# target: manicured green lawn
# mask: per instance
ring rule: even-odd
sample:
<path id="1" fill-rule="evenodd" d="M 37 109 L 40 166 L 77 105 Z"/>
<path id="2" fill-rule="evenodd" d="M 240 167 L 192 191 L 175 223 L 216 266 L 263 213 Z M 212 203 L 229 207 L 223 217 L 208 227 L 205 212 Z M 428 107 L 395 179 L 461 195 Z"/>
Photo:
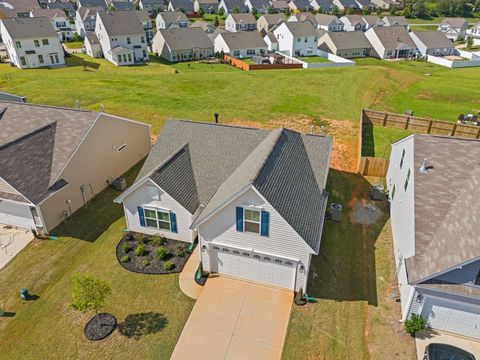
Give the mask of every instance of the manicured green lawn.
<path id="1" fill-rule="evenodd" d="M 330 195 L 329 201 L 341 203 L 343 205 L 341 223 L 326 222 L 322 239 L 321 255 L 312 258 L 308 294 L 317 298 L 319 302 L 300 307 L 293 305 L 282 359 L 339 359 L 370 359 L 374 360 L 395 359 L 415 359 L 415 346 L 412 338 L 404 333 L 398 321 L 401 317 L 399 304 L 390 298 L 392 286 L 396 283 L 390 228 L 386 206 L 376 203 L 383 213 L 374 225 L 353 224 L 351 220 L 352 212 L 356 201 L 368 199 L 371 184 L 360 175 L 330 170 L 327 189 Z"/>
<path id="2" fill-rule="evenodd" d="M 420 26 L 416 25 L 410 25 L 409 29 L 412 31 L 424 31 L 437 30 L 437 26 L 435 25 L 429 25 L 425 26 L 425 25 Z"/>
<path id="3" fill-rule="evenodd" d="M 74 49 L 83 48 L 84 44 L 83 42 L 71 41 L 73 42 L 65 42 L 64 44 L 67 48 L 72 49 Z"/>
<path id="4" fill-rule="evenodd" d="M 0 271 L 0 304 L 6 311 L 15 313 L 14 317 L 2 318 L 0 322 L 0 358 L 13 359 L 168 359 L 194 303 L 181 292 L 178 285 L 178 274 L 153 276 L 132 273 L 124 269 L 116 260 L 115 249 L 125 226 L 122 207 L 112 202 L 119 193 L 109 189 L 101 194 L 54 232 L 60 237 L 56 240 L 36 241 L 28 246 L 5 268 Z M 116 317 L 121 331 L 117 330 L 107 339 L 97 342 L 87 341 L 83 335 L 83 328 L 90 317 L 69 309 L 71 298 L 70 279 L 75 272 L 90 273 L 109 282 L 113 291 L 105 309 Z M 16 292 L 24 286 L 33 294 L 40 297 L 34 301 L 22 302 Z M 139 169 L 137 165 L 127 176 L 130 185 Z"/>
<path id="5" fill-rule="evenodd" d="M 390 158 L 391 144 L 413 133 L 411 131 L 402 129 L 382 127 L 383 126 L 372 126 L 364 124 L 363 128 L 362 145 L 362 156 L 366 156 L 386 158 Z"/>
<path id="6" fill-rule="evenodd" d="M 300 57 L 299 59 L 305 62 L 310 63 L 320 63 L 331 62 L 327 59 L 319 56 L 307 56 L 305 57 Z"/>

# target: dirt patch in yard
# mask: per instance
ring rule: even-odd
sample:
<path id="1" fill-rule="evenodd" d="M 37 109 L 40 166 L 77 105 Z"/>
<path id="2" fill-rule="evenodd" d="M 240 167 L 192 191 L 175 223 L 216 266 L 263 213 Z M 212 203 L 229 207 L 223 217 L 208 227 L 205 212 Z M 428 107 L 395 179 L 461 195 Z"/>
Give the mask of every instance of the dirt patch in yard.
<path id="1" fill-rule="evenodd" d="M 376 205 L 373 201 L 362 200 L 356 202 L 350 214 L 351 221 L 353 224 L 357 224 L 370 225 L 375 224 L 379 220 L 383 213 L 381 209 L 378 207 Z"/>

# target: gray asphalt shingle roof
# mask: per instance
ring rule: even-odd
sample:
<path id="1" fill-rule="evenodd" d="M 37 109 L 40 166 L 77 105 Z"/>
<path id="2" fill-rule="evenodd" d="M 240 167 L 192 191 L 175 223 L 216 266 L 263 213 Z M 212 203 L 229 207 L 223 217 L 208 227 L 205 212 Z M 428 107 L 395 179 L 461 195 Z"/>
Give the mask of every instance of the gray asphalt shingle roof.
<path id="1" fill-rule="evenodd" d="M 367 31 L 373 31 L 377 36 L 380 42 L 381 42 L 385 49 L 394 49 L 404 47 L 416 48 L 415 44 L 411 38 L 407 30 L 402 26 L 395 25 L 397 26 L 377 27 L 372 28 Z"/>
<path id="2" fill-rule="evenodd" d="M 316 32 L 314 27 L 309 21 L 305 21 L 301 22 L 299 21 L 297 22 L 286 22 L 284 23 L 287 28 L 292 34 L 292 35 L 296 37 L 307 36 L 317 36 L 317 32 Z"/>
<path id="3" fill-rule="evenodd" d="M 356 49 L 367 48 L 371 48 L 371 44 L 366 37 L 363 31 L 346 31 L 342 32 L 328 32 L 328 36 L 331 40 L 337 49 L 337 50 Z"/>
<path id="4" fill-rule="evenodd" d="M 454 48 L 453 42 L 447 38 L 447 37 L 443 32 L 435 30 L 430 31 L 419 31 L 411 32 L 428 48 Z"/>
<path id="5" fill-rule="evenodd" d="M 195 213 L 199 206 L 204 206 L 194 222 L 199 222 L 241 190 L 249 186 L 254 186 L 311 247 L 317 253 L 319 249 L 323 222 L 327 200 L 324 189 L 328 172 L 329 157 L 332 143 L 330 138 L 313 135 L 305 135 L 287 129 L 266 130 L 180 120 L 168 120 L 149 156 L 137 177 L 137 181 L 147 176 L 156 182 L 190 212 Z M 176 189 L 177 182 L 181 182 Z"/>
<path id="6" fill-rule="evenodd" d="M 29 18 L 21 18 L 3 19 L 1 20 L 3 24 L 7 31 L 13 39 L 25 39 L 47 37 L 53 37 L 57 38 L 58 36 L 56 32 L 51 23 L 50 19 L 43 17 L 33 17 Z"/>
<path id="7" fill-rule="evenodd" d="M 480 216 L 480 203 L 478 194 L 480 187 L 480 140 L 436 136 L 414 135 L 414 168 L 412 169 L 414 182 L 415 240 L 415 256 L 406 259 L 406 263 L 409 282 L 418 282 L 425 278 L 455 267 L 480 255 Z M 424 174 L 419 171 L 423 159 L 427 159 L 427 166 L 433 167 Z"/>
<path id="8" fill-rule="evenodd" d="M 250 31 L 246 32 L 228 32 L 222 33 L 217 36 L 222 36 L 225 42 L 230 49 L 247 49 L 266 48 L 267 45 L 259 33 L 255 31 Z"/>
<path id="9" fill-rule="evenodd" d="M 159 30 L 159 32 L 164 39 L 167 45 L 170 49 L 175 51 L 192 49 L 196 48 L 203 49 L 207 49 L 212 48 L 213 50 L 213 45 L 209 38 L 203 29 L 194 27 L 192 28 L 186 28 L 164 29 Z"/>
<path id="10" fill-rule="evenodd" d="M 139 35 L 144 35 L 145 33 L 143 27 L 138 19 L 138 17 L 135 11 L 115 11 L 111 12 L 103 11 L 99 11 L 97 15 L 101 20 L 108 35 L 109 36 Z"/>
<path id="11" fill-rule="evenodd" d="M 99 114 L 94 112 L 52 107 L 0 101 L 0 107 L 5 109 L 0 121 L 0 176 L 32 202 L 37 204 L 57 188 L 50 188 L 59 184 L 56 180 L 72 155 Z"/>
<path id="12" fill-rule="evenodd" d="M 188 22 L 188 18 L 187 17 L 183 12 L 177 11 L 173 11 L 169 12 L 167 11 L 165 12 L 161 12 L 157 15 L 167 24 L 169 24 L 183 21 Z"/>

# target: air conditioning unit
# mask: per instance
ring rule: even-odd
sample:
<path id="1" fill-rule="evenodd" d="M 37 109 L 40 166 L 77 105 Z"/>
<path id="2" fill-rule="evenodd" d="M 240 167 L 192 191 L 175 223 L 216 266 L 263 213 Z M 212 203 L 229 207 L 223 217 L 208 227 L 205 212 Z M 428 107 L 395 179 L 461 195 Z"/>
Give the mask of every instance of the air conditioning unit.
<path id="1" fill-rule="evenodd" d="M 370 196 L 372 200 L 380 200 L 380 201 L 385 199 L 385 189 L 383 185 L 376 185 L 372 187 L 371 195 Z"/>
<path id="2" fill-rule="evenodd" d="M 332 203 L 330 207 L 330 211 L 331 215 L 330 219 L 339 223 L 341 215 L 342 205 L 337 203 Z"/>
<path id="3" fill-rule="evenodd" d="M 113 181 L 112 186 L 115 190 L 120 191 L 122 191 L 126 189 L 127 185 L 126 179 L 123 177 L 119 177 Z"/>

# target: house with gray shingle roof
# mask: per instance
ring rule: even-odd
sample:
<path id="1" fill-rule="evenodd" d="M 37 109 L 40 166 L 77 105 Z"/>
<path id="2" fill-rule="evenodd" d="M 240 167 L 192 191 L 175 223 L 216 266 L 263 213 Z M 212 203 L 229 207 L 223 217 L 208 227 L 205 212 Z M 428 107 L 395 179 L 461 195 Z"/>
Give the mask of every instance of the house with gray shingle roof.
<path id="1" fill-rule="evenodd" d="M 13 102 L 0 101 L 0 223 L 26 229 L 34 229 L 49 233 L 60 223 L 68 218 L 114 180 L 147 155 L 150 149 L 149 125 L 97 112 Z"/>
<path id="2" fill-rule="evenodd" d="M 384 23 L 384 26 L 394 26 L 398 25 L 402 26 L 406 29 L 408 29 L 409 24 L 405 17 L 403 16 L 391 16 L 389 15 L 382 18 L 382 19 Z"/>
<path id="3" fill-rule="evenodd" d="M 9 62 L 21 69 L 29 68 L 50 67 L 62 66 L 65 64 L 63 48 L 60 43 L 58 35 L 52 24 L 50 19 L 43 17 L 32 17 L 30 18 L 22 18 L 4 19 L 0 20 L 0 36 L 5 44 L 7 49 Z"/>
<path id="4" fill-rule="evenodd" d="M 214 48 L 212 43 L 203 29 L 199 28 L 178 28 L 174 29 L 162 29 L 157 32 L 152 43 L 152 50 L 160 56 L 170 62 L 195 61 L 210 58 L 214 56 Z"/>
<path id="5" fill-rule="evenodd" d="M 327 137 L 310 134 L 303 134 L 286 129 L 267 130 L 181 120 L 168 120 L 134 184 L 114 201 L 123 203 L 129 230 L 149 234 L 161 234 L 168 238 L 193 243 L 197 237 L 204 271 L 268 284 L 291 290 L 306 289 L 311 258 L 320 252 L 323 223 L 328 196 L 325 190 L 332 140 Z"/>
<path id="6" fill-rule="evenodd" d="M 57 32 L 59 38 L 62 42 L 67 41 L 73 40 L 76 29 L 74 24 L 70 24 L 70 20 L 63 9 L 35 9 L 30 12 L 31 17 L 44 17 L 50 19 L 52 25 Z"/>
<path id="7" fill-rule="evenodd" d="M 252 31 L 247 32 L 229 32 L 219 33 L 213 40 L 215 52 L 221 53 L 222 52 L 233 57 L 240 58 L 249 58 L 255 56 L 261 56 L 266 54 L 268 47 L 259 32 Z"/>
<path id="8" fill-rule="evenodd" d="M 228 14 L 237 12 L 238 13 L 246 13 L 248 12 L 248 8 L 245 4 L 243 0 L 220 0 L 218 7 L 218 9 L 223 9 L 225 15 L 229 15 Z"/>
<path id="9" fill-rule="evenodd" d="M 416 54 L 417 50 L 416 46 L 409 33 L 403 26 L 397 25 L 396 26 L 376 27 L 371 28 L 365 32 L 365 35 L 371 44 L 372 46 L 372 55 L 381 59 L 392 59 L 409 58 Z"/>
<path id="10" fill-rule="evenodd" d="M 462 39 L 465 39 L 466 32 L 468 25 L 467 21 L 463 18 L 444 18 L 438 27 L 437 31 L 438 30 L 444 33 L 450 40 L 455 41 Z"/>
<path id="11" fill-rule="evenodd" d="M 256 20 L 254 16 L 250 13 L 236 13 L 234 14 L 229 14 L 225 21 L 225 29 L 230 32 L 247 31 L 256 31 Z"/>
<path id="12" fill-rule="evenodd" d="M 279 44 L 279 52 L 280 52 L 289 56 L 313 56 L 317 55 L 317 51 L 318 33 L 314 27 L 309 21 L 301 22 L 292 22 L 285 22 L 278 26 L 273 32 Z"/>
<path id="13" fill-rule="evenodd" d="M 286 21 L 286 17 L 283 13 L 280 13 L 276 14 L 266 14 L 259 17 L 257 21 L 257 30 L 262 33 L 265 34 L 265 33 L 273 31 L 274 28 L 278 27 L 278 25 L 285 21 Z"/>
<path id="14" fill-rule="evenodd" d="M 194 11 L 198 13 L 201 9 L 204 13 L 209 14 L 214 14 L 217 12 L 218 8 L 218 1 L 216 0 L 194 0 Z"/>
<path id="15" fill-rule="evenodd" d="M 372 48 L 370 43 L 367 39 L 364 32 L 360 31 L 350 31 L 348 32 L 328 32 L 321 36 L 318 42 L 318 49 L 325 51 L 344 58 L 353 58 L 366 57 L 370 55 Z"/>
<path id="16" fill-rule="evenodd" d="M 393 144 L 387 178 L 395 261 L 402 311 L 402 320 L 409 319 L 413 313 L 426 318 L 429 328 L 476 339 L 480 339 L 480 232 L 480 219 L 478 215 L 480 211 L 479 193 L 480 183 L 480 140 L 472 139 L 414 134 Z"/>
<path id="17" fill-rule="evenodd" d="M 439 56 L 447 56 L 454 55 L 455 51 L 455 47 L 453 42 L 447 38 L 445 34 L 439 31 L 433 30 L 431 31 L 418 31 L 410 32 L 410 36 L 416 45 L 419 51 L 422 56 L 428 55 Z"/>
<path id="18" fill-rule="evenodd" d="M 179 28 L 187 28 L 189 25 L 189 21 L 187 17 L 183 12 L 177 11 L 164 11 L 166 12 L 161 12 L 157 14 L 156 19 L 156 27 L 158 31 L 162 29 Z"/>
<path id="19" fill-rule="evenodd" d="M 183 12 L 190 15 L 194 14 L 195 10 L 194 9 L 194 5 L 192 0 L 169 0 L 168 3 L 167 10 L 170 11 L 178 11 Z"/>
<path id="20" fill-rule="evenodd" d="M 97 15 L 98 11 L 104 11 L 104 9 L 100 7 L 80 7 L 76 12 L 75 21 L 77 32 L 81 37 L 85 37 L 87 32 L 94 32 L 96 23 Z"/>

